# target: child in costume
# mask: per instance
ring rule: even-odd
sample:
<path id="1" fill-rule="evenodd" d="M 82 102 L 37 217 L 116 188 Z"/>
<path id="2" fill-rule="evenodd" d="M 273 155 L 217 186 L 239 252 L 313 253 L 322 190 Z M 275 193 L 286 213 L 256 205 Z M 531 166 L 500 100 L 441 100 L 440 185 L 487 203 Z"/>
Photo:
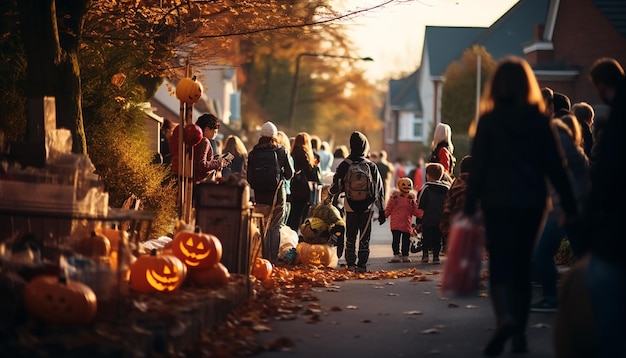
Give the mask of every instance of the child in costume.
<path id="1" fill-rule="evenodd" d="M 384 215 L 390 219 L 390 227 L 392 235 L 392 248 L 394 256 L 389 262 L 392 263 L 407 262 L 411 262 L 409 257 L 410 235 L 412 227 L 413 216 L 417 216 L 417 209 L 416 194 L 413 188 L 413 182 L 409 177 L 399 178 L 395 189 L 391 193 Z"/>

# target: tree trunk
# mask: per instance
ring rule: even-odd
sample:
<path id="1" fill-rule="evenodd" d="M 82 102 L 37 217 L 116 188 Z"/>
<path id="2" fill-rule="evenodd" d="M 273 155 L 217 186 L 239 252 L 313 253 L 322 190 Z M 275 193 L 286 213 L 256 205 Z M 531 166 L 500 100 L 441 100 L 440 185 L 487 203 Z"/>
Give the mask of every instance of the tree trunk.
<path id="1" fill-rule="evenodd" d="M 68 128 L 72 132 L 74 153 L 87 153 L 81 106 L 80 72 L 78 62 L 78 47 L 84 16 L 91 0 L 19 0 L 18 4 L 21 23 L 21 31 L 28 63 L 26 79 L 28 84 L 26 90 L 27 98 L 33 102 L 42 101 L 44 96 L 53 96 L 56 100 L 57 128 Z M 37 145 L 43 145 L 44 118 L 41 113 L 34 113 L 31 106 L 27 115 L 28 129 L 27 140 Z M 66 30 L 60 36 L 58 19 L 63 19 Z"/>

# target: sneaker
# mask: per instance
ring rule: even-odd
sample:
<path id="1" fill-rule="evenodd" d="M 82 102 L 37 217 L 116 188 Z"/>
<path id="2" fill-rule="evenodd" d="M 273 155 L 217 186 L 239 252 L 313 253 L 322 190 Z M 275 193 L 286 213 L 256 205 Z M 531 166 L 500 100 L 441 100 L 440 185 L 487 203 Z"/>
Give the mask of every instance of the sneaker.
<path id="1" fill-rule="evenodd" d="M 397 255 L 393 255 L 395 256 L 390 260 L 387 262 L 391 263 L 395 263 L 404 262 L 401 259 L 401 257 L 398 253 Z"/>
<path id="2" fill-rule="evenodd" d="M 440 260 L 437 256 L 437 258 L 433 258 L 433 259 L 432 263 L 435 264 L 440 264 Z"/>
<path id="3" fill-rule="evenodd" d="M 403 263 L 407 263 L 411 262 L 411 259 L 407 256 L 402 256 L 401 258 L 401 262 Z"/>
<path id="4" fill-rule="evenodd" d="M 347 265 L 348 271 L 356 271 L 356 267 L 357 269 L 356 265 L 352 264 L 349 264 Z"/>
<path id="5" fill-rule="evenodd" d="M 429 261 L 429 260 L 428 256 L 423 256 L 421 260 L 422 263 L 428 263 Z"/>
<path id="6" fill-rule="evenodd" d="M 367 271 L 366 267 L 361 266 L 357 266 L 356 268 L 356 272 L 359 273 L 363 273 L 367 272 Z"/>
<path id="7" fill-rule="evenodd" d="M 542 300 L 535 303 L 531 304 L 530 309 L 531 312 L 556 312 L 557 310 L 557 304 L 553 300 L 543 299 Z"/>

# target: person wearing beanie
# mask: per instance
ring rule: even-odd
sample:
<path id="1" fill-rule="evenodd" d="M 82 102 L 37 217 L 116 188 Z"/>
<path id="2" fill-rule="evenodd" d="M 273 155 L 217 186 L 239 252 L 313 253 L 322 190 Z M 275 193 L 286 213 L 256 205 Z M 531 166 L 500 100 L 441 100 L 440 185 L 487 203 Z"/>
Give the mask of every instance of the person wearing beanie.
<path id="1" fill-rule="evenodd" d="M 369 245 L 371 234 L 371 224 L 375 205 L 378 210 L 378 219 L 380 226 L 386 221 L 384 204 L 385 190 L 383 181 L 375 163 L 366 158 L 369 151 L 369 141 L 363 133 L 356 131 L 351 134 L 349 143 L 350 147 L 350 153 L 346 159 L 340 163 L 333 178 L 333 184 L 329 190 L 330 194 L 334 196 L 346 191 L 346 184 L 347 175 L 352 166 L 365 162 L 369 168 L 372 182 L 373 196 L 361 201 L 352 200 L 346 197 L 344 201 L 344 206 L 346 213 L 346 232 L 345 257 L 348 269 L 362 273 L 367 271 L 366 267 L 370 252 Z M 356 250 L 356 242 L 358 238 L 359 244 L 358 254 Z"/>
<path id="2" fill-rule="evenodd" d="M 274 264 L 278 263 L 278 255 L 280 243 L 280 227 L 285 220 L 286 212 L 286 196 L 285 181 L 293 178 L 294 170 L 287 151 L 280 143 L 277 134 L 277 127 L 271 122 L 267 122 L 262 125 L 258 142 L 248 154 L 247 179 L 253 191 L 252 199 L 255 204 L 267 205 L 271 208 L 268 232 L 266 237 L 267 243 L 263 249 L 263 257 L 269 260 Z"/>
<path id="3" fill-rule="evenodd" d="M 278 131 L 277 128 L 272 122 L 268 121 L 263 124 L 260 131 L 260 136 L 263 137 L 276 137 Z"/>
<path id="4" fill-rule="evenodd" d="M 214 152 L 209 139 L 215 139 L 220 126 L 218 118 L 211 114 L 203 114 L 197 120 L 195 125 L 202 131 L 202 137 L 200 141 L 193 146 L 194 170 L 194 181 L 197 182 L 211 181 L 215 180 L 215 175 L 217 171 L 221 171 L 225 167 L 229 165 L 229 161 L 224 158 L 214 158 Z M 179 131 L 177 131 L 169 138 L 169 147 L 172 154 L 172 172 L 177 174 L 179 169 L 178 156 L 179 139 L 178 135 Z"/>

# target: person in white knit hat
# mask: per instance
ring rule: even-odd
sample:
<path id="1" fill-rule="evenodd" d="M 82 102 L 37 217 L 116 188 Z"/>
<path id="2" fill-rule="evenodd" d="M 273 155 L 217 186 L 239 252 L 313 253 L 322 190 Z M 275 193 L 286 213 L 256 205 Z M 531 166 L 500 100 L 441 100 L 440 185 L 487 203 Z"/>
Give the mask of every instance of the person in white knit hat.
<path id="1" fill-rule="evenodd" d="M 253 200 L 255 204 L 269 205 L 272 209 L 267 239 L 263 249 L 263 256 L 273 263 L 277 263 L 280 240 L 280 226 L 283 221 L 286 194 L 284 180 L 292 178 L 294 171 L 286 150 L 279 142 L 277 138 L 278 129 L 273 123 L 268 121 L 262 125 L 258 142 L 248 154 L 248 164 L 247 179 L 253 191 Z"/>

